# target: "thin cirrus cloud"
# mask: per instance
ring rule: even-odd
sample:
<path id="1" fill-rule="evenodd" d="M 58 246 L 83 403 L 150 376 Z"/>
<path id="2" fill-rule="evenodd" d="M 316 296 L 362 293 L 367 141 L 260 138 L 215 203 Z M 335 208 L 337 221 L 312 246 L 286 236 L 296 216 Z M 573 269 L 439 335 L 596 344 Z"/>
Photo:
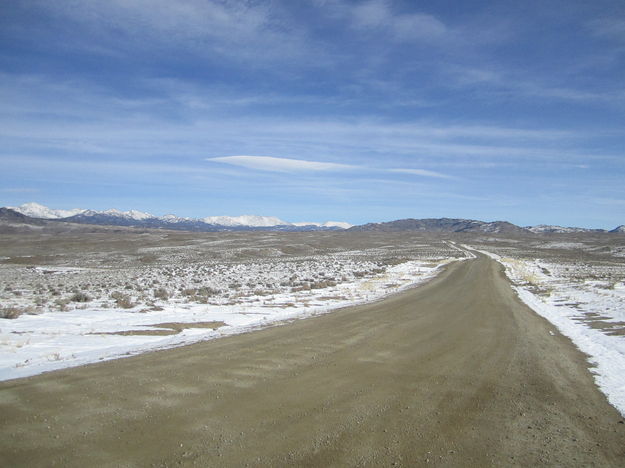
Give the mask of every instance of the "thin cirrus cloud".
<path id="1" fill-rule="evenodd" d="M 370 170 L 389 173 L 402 173 L 426 177 L 443 178 L 454 178 L 451 176 L 433 171 L 421 169 L 398 168 L 394 169 L 373 169 L 362 166 L 326 162 L 264 156 L 226 156 L 222 157 L 208 158 L 207 161 L 222 163 L 243 167 L 248 169 L 275 172 L 305 172 L 334 171 L 350 169 Z"/>
<path id="2" fill-rule="evenodd" d="M 397 41 L 424 40 L 439 40 L 450 32 L 448 27 L 435 16 L 423 13 L 404 14 L 394 11 L 391 4 L 384 0 L 369 0 L 350 7 L 343 2 L 335 0 L 327 0 L 322 3 L 325 14 L 346 20 L 353 29 L 363 32 L 379 32 L 388 34 Z"/>
<path id="3" fill-rule="evenodd" d="M 329 171 L 349 169 L 353 169 L 357 167 L 345 164 L 284 158 L 265 156 L 242 156 L 231 156 L 208 158 L 207 161 L 222 163 L 238 166 L 250 169 L 275 172 L 306 172 Z"/>
<path id="4" fill-rule="evenodd" d="M 389 169 L 388 172 L 397 173 L 401 173 L 429 177 L 450 179 L 454 177 L 448 175 L 433 171 L 418 169 L 399 168 L 395 169 Z"/>

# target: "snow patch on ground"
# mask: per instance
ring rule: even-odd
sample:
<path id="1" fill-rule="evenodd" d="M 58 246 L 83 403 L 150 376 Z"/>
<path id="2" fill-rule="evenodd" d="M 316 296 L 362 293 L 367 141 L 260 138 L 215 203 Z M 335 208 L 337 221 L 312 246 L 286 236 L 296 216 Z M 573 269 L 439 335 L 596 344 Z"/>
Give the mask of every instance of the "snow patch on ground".
<path id="1" fill-rule="evenodd" d="M 0 319 L 0 381 L 33 375 L 48 371 L 132 355 L 151 350 L 168 348 L 240 333 L 284 321 L 325 313 L 338 308 L 374 301 L 424 282 L 437 274 L 441 267 L 457 259 L 449 258 L 435 262 L 409 261 L 388 267 L 373 275 L 365 275 L 322 288 L 297 291 L 286 289 L 267 294 L 262 291 L 243 297 L 236 303 L 227 302 L 204 304 L 170 301 L 161 303 L 161 310 L 146 310 L 139 306 L 129 309 L 99 307 L 95 304 L 63 312 L 50 310 L 38 315 L 25 314 L 13 320 Z M 178 333 L 166 335 L 148 334 L 158 329 L 153 325 L 166 323 L 191 324 Z M 258 271 L 248 266 L 238 266 L 237 277 L 241 282 L 257 278 Z M 193 323 L 197 323 L 225 322 L 217 328 L 193 328 Z M 68 273 L 72 270 L 57 268 L 56 273 Z M 114 334 L 133 331 L 143 334 Z M 267 270 L 268 277 L 276 274 Z M 354 263 L 354 269 L 362 266 Z"/>

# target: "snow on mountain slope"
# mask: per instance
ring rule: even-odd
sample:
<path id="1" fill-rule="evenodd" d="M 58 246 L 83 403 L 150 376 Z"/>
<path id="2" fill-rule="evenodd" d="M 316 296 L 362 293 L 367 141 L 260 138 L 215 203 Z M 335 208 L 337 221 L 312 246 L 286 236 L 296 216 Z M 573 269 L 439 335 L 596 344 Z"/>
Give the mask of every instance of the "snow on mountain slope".
<path id="1" fill-rule="evenodd" d="M 291 224 L 298 227 L 309 226 L 318 226 L 318 227 L 322 226 L 322 224 L 317 222 L 296 222 Z"/>
<path id="2" fill-rule="evenodd" d="M 34 202 L 29 202 L 16 207 L 7 207 L 24 215 L 36 218 L 51 219 L 56 219 L 68 217 L 83 213 L 88 210 L 82 209 L 72 209 L 68 210 L 56 209 L 52 209 Z"/>
<path id="3" fill-rule="evenodd" d="M 315 222 L 296 222 L 291 224 L 298 227 L 311 226 L 324 227 L 328 228 L 335 227 L 343 229 L 347 229 L 353 226 L 353 225 L 346 222 L 328 221 L 323 223 Z"/>
<path id="4" fill-rule="evenodd" d="M 583 232 L 594 231 L 591 229 L 572 227 L 567 227 L 552 225 L 537 225 L 535 226 L 530 226 L 526 228 L 530 231 L 536 233 L 568 233 Z"/>
<path id="5" fill-rule="evenodd" d="M 335 227 L 343 229 L 347 229 L 354 226 L 346 222 L 332 221 L 327 221 L 320 226 L 325 227 Z"/>
<path id="6" fill-rule="evenodd" d="M 148 213 L 136 210 L 122 211 L 115 209 L 111 209 L 100 212 L 95 213 L 102 214 L 126 218 L 126 219 L 141 220 L 155 218 L 155 216 Z"/>
<path id="7" fill-rule="evenodd" d="M 238 217 L 222 216 L 214 216 L 206 217 L 201 219 L 204 223 L 225 226 L 238 226 L 261 227 L 284 226 L 288 226 L 292 224 L 275 217 L 271 217 L 251 215 L 243 215 Z"/>
<path id="8" fill-rule="evenodd" d="M 160 220 L 165 222 L 172 223 L 178 223 L 193 220 L 190 218 L 180 217 L 173 214 L 167 214 L 158 218 L 160 219 Z"/>

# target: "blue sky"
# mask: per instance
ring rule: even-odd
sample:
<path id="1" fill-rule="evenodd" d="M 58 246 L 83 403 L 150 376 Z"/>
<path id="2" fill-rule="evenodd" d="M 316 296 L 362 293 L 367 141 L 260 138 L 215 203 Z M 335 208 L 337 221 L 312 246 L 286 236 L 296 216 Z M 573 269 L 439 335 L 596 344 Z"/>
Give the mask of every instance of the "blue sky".
<path id="1" fill-rule="evenodd" d="M 56 0 L 21 0 L 0 2 L 0 206 L 36 201 L 54 208 L 137 209 L 160 215 L 171 212 L 184 216 L 263 214 L 294 221 L 344 220 L 355 224 L 411 217 L 460 217 L 487 220 L 504 219 L 522 225 L 545 223 L 609 228 L 625 223 L 625 2 L 619 1 L 344 1 Z"/>

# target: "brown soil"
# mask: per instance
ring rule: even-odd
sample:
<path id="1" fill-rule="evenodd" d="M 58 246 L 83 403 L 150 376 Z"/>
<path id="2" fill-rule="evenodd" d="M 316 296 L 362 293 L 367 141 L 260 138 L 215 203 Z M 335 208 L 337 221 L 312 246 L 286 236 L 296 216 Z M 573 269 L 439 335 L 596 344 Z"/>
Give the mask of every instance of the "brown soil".
<path id="1" fill-rule="evenodd" d="M 0 383 L 0 466 L 9 466 L 288 466 L 570 466 L 623 466 L 625 458 L 625 423 L 595 386 L 584 356 L 559 334 L 551 335 L 553 327 L 518 301 L 495 261 L 483 257 L 451 266 L 427 285 L 370 305 L 344 309 L 331 314 L 206 343 Z"/>

